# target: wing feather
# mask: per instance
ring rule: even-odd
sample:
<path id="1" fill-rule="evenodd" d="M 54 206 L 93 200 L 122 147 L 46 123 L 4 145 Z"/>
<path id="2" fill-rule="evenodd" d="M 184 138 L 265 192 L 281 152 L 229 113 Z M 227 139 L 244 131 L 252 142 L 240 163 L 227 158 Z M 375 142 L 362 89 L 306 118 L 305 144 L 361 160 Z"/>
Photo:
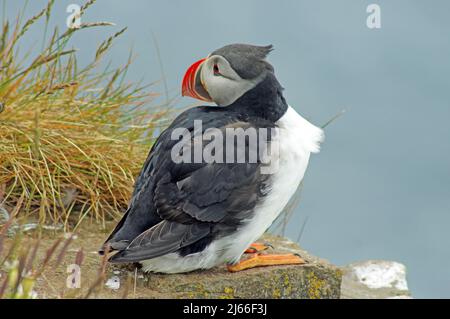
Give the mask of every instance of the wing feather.
<path id="1" fill-rule="evenodd" d="M 162 221 L 162 222 L 154 226 L 137 237 L 133 241 L 127 248 L 118 252 L 110 258 L 110 262 L 131 262 L 149 259 L 174 252 L 195 242 L 207 236 L 210 232 L 210 227 L 207 225 L 201 225 L 193 224 L 189 225 L 166 221 Z"/>
<path id="2" fill-rule="evenodd" d="M 259 199 L 265 195 L 263 190 L 267 188 L 267 182 L 270 176 L 261 173 L 261 160 L 254 163 L 175 163 L 171 158 L 171 149 L 177 141 L 170 139 L 171 130 L 177 127 L 186 127 L 193 130 L 192 120 L 199 117 L 198 111 L 192 111 L 191 117 L 182 114 L 157 140 L 139 176 L 127 216 L 125 222 L 121 221 L 111 240 L 114 245 L 114 239 L 122 239 L 121 249 L 125 241 L 129 246 L 120 250 L 109 259 L 113 262 L 133 262 L 153 258 L 174 252 L 197 242 L 207 237 L 222 236 L 229 234 L 251 215 Z M 255 127 L 259 125 L 239 121 L 235 118 L 224 120 L 220 113 L 216 114 L 208 109 L 208 114 L 202 113 L 204 131 L 209 127 L 216 128 L 220 123 L 222 131 L 228 126 L 246 128 Z M 140 222 L 151 226 L 130 237 L 140 228 Z M 145 214 L 149 214 L 153 223 L 146 223 Z M 270 123 L 258 123 L 264 127 L 270 127 Z M 151 211 L 147 212 L 142 209 L 150 206 Z M 132 232 L 124 232 L 128 229 L 133 229 Z"/>

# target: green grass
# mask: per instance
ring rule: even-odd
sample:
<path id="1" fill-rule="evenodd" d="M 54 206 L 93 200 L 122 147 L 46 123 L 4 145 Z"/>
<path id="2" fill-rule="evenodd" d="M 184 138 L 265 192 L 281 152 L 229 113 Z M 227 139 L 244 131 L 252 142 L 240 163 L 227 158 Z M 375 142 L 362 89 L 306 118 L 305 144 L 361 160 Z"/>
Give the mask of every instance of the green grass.
<path id="1" fill-rule="evenodd" d="M 4 226 L 0 228 L 0 299 L 4 298 L 9 299 L 29 299 L 35 297 L 33 289 L 37 281 L 48 268 L 49 262 L 53 259 L 56 263 L 56 268 L 61 263 L 67 250 L 72 238 L 66 239 L 64 243 L 61 239 L 56 239 L 49 249 L 47 249 L 43 259 L 38 262 L 37 253 L 40 248 L 40 240 L 35 240 L 26 242 L 20 232 L 15 236 L 11 245 L 7 246 L 5 244 L 6 237 L 8 230 L 12 225 L 13 219 L 10 219 Z M 57 249 L 61 246 L 60 250 Z"/>
<path id="2" fill-rule="evenodd" d="M 3 21 L 0 42 L 0 204 L 11 213 L 26 220 L 34 220 L 41 224 L 63 224 L 66 231 L 72 230 L 85 220 L 100 222 L 118 217 L 126 207 L 133 187 L 134 181 L 149 150 L 153 131 L 162 125 L 161 119 L 169 111 L 154 109 L 150 113 L 148 106 L 154 96 L 146 87 L 126 81 L 126 73 L 132 61 L 132 53 L 123 66 L 113 70 L 106 68 L 101 69 L 104 58 L 116 39 L 124 34 L 125 28 L 116 32 L 99 44 L 91 63 L 81 68 L 77 62 L 77 51 L 70 46 L 72 36 L 79 32 L 89 36 L 89 29 L 99 27 L 112 28 L 108 22 L 82 24 L 78 29 L 53 30 L 44 41 L 41 52 L 30 51 L 23 55 L 18 55 L 22 37 L 40 20 L 44 20 L 47 31 L 54 1 L 49 1 L 46 7 L 25 22 Z M 89 1 L 82 7 L 83 13 L 95 1 Z"/>

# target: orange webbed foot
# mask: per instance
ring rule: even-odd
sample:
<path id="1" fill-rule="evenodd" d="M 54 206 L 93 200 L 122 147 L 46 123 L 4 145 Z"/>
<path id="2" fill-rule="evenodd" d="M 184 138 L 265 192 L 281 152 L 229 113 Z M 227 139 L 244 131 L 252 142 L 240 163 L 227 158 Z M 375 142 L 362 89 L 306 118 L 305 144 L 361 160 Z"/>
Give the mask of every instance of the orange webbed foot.
<path id="1" fill-rule="evenodd" d="M 266 243 L 258 243 L 256 242 L 250 245 L 250 247 L 243 253 L 250 254 L 257 253 L 268 249 L 269 248 L 273 248 L 270 244 Z"/>
<path id="2" fill-rule="evenodd" d="M 305 264 L 306 262 L 304 259 L 297 255 L 293 254 L 253 254 L 250 258 L 243 260 L 236 264 L 227 266 L 229 272 L 236 272 L 257 267 L 268 266 L 282 265 Z"/>

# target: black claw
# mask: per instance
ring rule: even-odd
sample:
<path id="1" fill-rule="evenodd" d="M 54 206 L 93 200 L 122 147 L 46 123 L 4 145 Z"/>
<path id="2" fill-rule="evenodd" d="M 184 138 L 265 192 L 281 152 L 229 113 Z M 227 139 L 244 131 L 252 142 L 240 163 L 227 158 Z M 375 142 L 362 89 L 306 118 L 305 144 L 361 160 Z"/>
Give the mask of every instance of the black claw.
<path id="1" fill-rule="evenodd" d="M 298 253 L 293 253 L 293 255 L 297 256 L 302 259 L 306 262 L 307 262 L 309 261 Z"/>

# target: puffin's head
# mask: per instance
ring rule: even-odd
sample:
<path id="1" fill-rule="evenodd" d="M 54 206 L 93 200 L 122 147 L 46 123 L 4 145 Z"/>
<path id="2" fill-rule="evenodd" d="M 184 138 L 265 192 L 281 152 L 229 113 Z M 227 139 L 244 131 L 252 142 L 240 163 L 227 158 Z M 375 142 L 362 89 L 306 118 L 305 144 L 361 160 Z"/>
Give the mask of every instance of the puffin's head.
<path id="1" fill-rule="evenodd" d="M 230 105 L 245 93 L 253 88 L 264 79 L 268 72 L 273 72 L 273 68 L 265 59 L 268 54 L 272 49 L 272 45 L 266 46 L 258 46 L 243 44 L 231 44 L 214 51 L 205 58 L 196 62 L 189 67 L 183 79 L 182 86 L 182 95 L 191 97 L 202 100 L 216 103 L 217 105 L 224 106 Z"/>

